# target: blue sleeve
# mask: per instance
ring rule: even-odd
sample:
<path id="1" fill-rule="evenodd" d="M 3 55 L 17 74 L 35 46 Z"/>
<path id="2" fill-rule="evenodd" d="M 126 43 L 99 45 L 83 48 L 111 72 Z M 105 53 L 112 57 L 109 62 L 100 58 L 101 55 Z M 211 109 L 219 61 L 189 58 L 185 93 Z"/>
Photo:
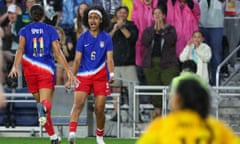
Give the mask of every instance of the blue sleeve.
<path id="1" fill-rule="evenodd" d="M 21 36 L 26 37 L 26 31 L 24 26 L 23 28 L 21 28 L 18 34 L 18 36 Z"/>
<path id="2" fill-rule="evenodd" d="M 113 51 L 113 44 L 112 39 L 110 35 L 108 35 L 107 40 L 107 51 Z"/>
<path id="3" fill-rule="evenodd" d="M 78 38 L 76 46 L 76 51 L 81 52 L 83 52 L 83 40 L 84 42 L 83 38 L 84 40 L 84 35 L 82 35 Z"/>
<path id="4" fill-rule="evenodd" d="M 51 27 L 49 33 L 50 31 L 51 40 L 52 42 L 60 39 L 59 38 L 59 37 L 57 32 L 55 28 L 53 27 Z"/>

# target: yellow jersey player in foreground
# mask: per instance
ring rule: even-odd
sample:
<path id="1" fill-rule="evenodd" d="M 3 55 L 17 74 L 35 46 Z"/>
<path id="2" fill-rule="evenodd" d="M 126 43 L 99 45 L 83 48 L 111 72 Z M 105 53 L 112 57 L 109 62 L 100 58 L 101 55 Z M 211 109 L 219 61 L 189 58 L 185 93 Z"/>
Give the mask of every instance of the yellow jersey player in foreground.
<path id="1" fill-rule="evenodd" d="M 144 134 L 143 133 L 137 142 L 137 144 L 240 144 L 239 138 L 235 135 L 231 129 L 226 126 L 221 122 L 210 116 L 209 117 L 210 98 L 207 86 L 200 78 L 195 75 L 184 75 L 176 78 L 172 84 L 175 87 L 171 91 L 171 97 L 170 104 L 173 111 L 164 118 L 157 118 L 149 125 Z"/>

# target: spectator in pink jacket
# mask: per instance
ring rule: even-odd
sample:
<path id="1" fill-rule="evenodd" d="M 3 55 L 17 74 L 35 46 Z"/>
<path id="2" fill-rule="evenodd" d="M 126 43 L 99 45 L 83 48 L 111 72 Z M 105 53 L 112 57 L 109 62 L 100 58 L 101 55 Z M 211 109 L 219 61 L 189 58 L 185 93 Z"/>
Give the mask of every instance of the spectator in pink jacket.
<path id="1" fill-rule="evenodd" d="M 131 20 L 134 22 L 138 29 L 139 30 L 138 39 L 136 43 L 136 65 L 138 66 L 142 66 L 143 55 L 144 47 L 141 41 L 143 32 L 145 28 L 150 26 L 153 25 L 153 19 L 152 15 L 153 9 L 157 7 L 158 1 L 159 0 L 134 0 L 133 4 L 133 8 Z"/>
<path id="2" fill-rule="evenodd" d="M 166 22 L 174 26 L 176 26 L 175 27 L 177 34 L 178 39 L 177 37 L 176 52 L 178 58 L 180 54 L 187 43 L 191 38 L 194 31 L 198 30 L 198 24 L 200 16 L 200 10 L 198 2 L 195 0 L 167 0 L 167 8 L 168 10 L 167 15 Z"/>

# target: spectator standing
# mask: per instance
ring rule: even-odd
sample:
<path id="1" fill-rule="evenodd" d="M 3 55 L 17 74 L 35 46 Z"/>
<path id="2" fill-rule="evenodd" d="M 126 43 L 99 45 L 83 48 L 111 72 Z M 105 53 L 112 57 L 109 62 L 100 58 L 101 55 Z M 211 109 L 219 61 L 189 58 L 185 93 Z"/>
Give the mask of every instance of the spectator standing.
<path id="1" fill-rule="evenodd" d="M 135 52 L 136 52 L 135 61 L 137 67 L 137 71 L 138 77 L 140 84 L 145 84 L 145 78 L 144 73 L 142 68 L 142 64 L 144 49 L 144 47 L 141 41 L 143 32 L 145 28 L 152 25 L 153 24 L 153 20 L 152 15 L 153 9 L 157 7 L 158 0 L 133 0 L 133 9 L 131 19 L 134 22 L 138 29 L 138 38 L 136 43 Z"/>
<path id="2" fill-rule="evenodd" d="M 174 26 L 176 30 L 177 33 L 177 37 L 176 52 L 178 58 L 180 54 L 187 43 L 191 38 L 194 31 L 198 30 L 198 24 L 200 16 L 200 11 L 198 2 L 195 0 L 167 0 L 167 5 L 168 11 L 166 19 L 166 22 Z"/>
<path id="3" fill-rule="evenodd" d="M 165 19 L 167 10 L 165 6 L 163 5 L 155 9 L 154 8 L 153 15 L 154 23 L 152 26 L 148 27 L 144 30 L 142 38 L 142 42 L 144 46 L 144 52 L 143 63 L 144 71 L 146 79 L 148 85 L 169 85 L 172 79 L 173 78 L 178 75 L 179 71 L 177 59 L 175 51 L 176 51 L 176 45 L 177 37 L 176 32 L 174 27 L 166 23 L 165 24 Z M 159 116 L 160 114 L 162 102 L 161 104 L 161 97 L 159 96 L 152 96 L 152 101 L 155 108 L 155 116 Z"/>
<path id="4" fill-rule="evenodd" d="M 15 53 L 18 46 L 18 36 L 15 28 L 16 24 L 16 22 L 18 14 L 21 14 L 21 9 L 17 6 L 14 4 L 12 4 L 8 6 L 8 23 L 2 28 L 4 28 L 4 32 L 3 43 L 2 48 L 4 52 L 3 55 L 3 67 L 2 67 L 4 79 L 3 80 L 3 84 L 6 84 L 7 76 L 11 68 L 11 66 L 13 63 L 14 58 L 13 53 Z"/>
<path id="5" fill-rule="evenodd" d="M 7 25 L 4 28 L 5 32 L 4 43 L 4 50 L 10 50 L 11 52 L 15 52 L 18 46 L 18 37 L 17 33 L 16 28 L 17 17 L 22 14 L 22 12 L 20 8 L 16 5 L 14 4 L 12 4 L 8 6 L 8 21 L 9 21 Z"/>
<path id="6" fill-rule="evenodd" d="M 8 12 L 7 9 L 8 11 L 8 6 L 12 4 L 14 4 L 14 0 L 5 0 L 5 4 L 2 6 L 0 6 L 0 25 L 3 26 L 7 24 L 8 22 L 8 18 L 7 20 L 8 16 Z"/>
<path id="7" fill-rule="evenodd" d="M 76 39 L 77 40 L 81 34 L 85 32 L 87 29 L 83 24 L 83 20 L 84 12 L 88 7 L 89 9 L 89 5 L 87 3 L 83 2 L 79 4 L 77 11 L 77 16 L 74 20 L 75 25 Z"/>
<path id="8" fill-rule="evenodd" d="M 221 63 L 222 59 L 223 52 L 222 47 L 222 42 L 224 23 L 224 4 L 225 6 L 224 0 L 201 0 L 199 3 L 201 11 L 201 15 L 199 25 L 200 29 L 202 32 L 205 38 L 206 43 L 209 45 L 212 51 L 211 68 L 211 82 L 214 86 L 216 83 L 216 71 L 219 64 Z"/>
<path id="9" fill-rule="evenodd" d="M 116 19 L 116 22 L 112 23 L 109 30 L 111 37 L 112 35 L 113 45 L 113 56 L 115 67 L 115 77 L 124 79 L 132 81 L 138 82 L 138 79 L 136 71 L 135 60 L 135 46 L 138 35 L 138 30 L 136 26 L 132 21 L 128 21 L 127 19 L 129 12 L 128 7 L 124 6 L 121 6 L 116 9 L 115 15 Z M 121 91 L 121 87 L 128 87 L 127 83 L 123 83 L 119 80 L 115 80 L 115 82 L 111 85 L 115 88 L 113 88 L 113 92 L 116 92 L 120 93 Z M 117 103 L 114 103 L 114 110 L 117 114 Z M 116 120 L 117 116 L 115 115 L 112 120 Z M 129 104 L 126 101 L 125 102 L 125 104 Z"/>
<path id="10" fill-rule="evenodd" d="M 207 44 L 203 43 L 204 39 L 203 34 L 199 31 L 195 31 L 192 38 L 183 50 L 179 58 L 181 62 L 183 62 L 187 60 L 193 60 L 197 65 L 197 70 L 196 74 L 198 75 L 204 80 L 205 80 L 207 84 L 209 82 L 209 78 L 208 63 L 210 61 L 211 57 L 212 54 L 211 49 Z"/>
<path id="11" fill-rule="evenodd" d="M 138 29 L 139 30 L 138 37 L 136 44 L 136 65 L 138 66 L 142 66 L 142 63 L 144 51 L 144 47 L 141 40 L 142 40 L 142 35 L 145 28 L 151 26 L 153 23 L 153 16 L 152 18 L 153 9 L 157 7 L 157 0 L 134 0 L 133 3 L 133 8 L 131 20 L 134 22 Z"/>
<path id="12" fill-rule="evenodd" d="M 35 4 L 36 4 L 36 0 L 26 0 L 25 4 L 25 8 L 26 8 L 21 15 L 18 15 L 16 25 L 16 32 L 18 33 L 21 28 L 32 22 L 32 20 L 31 20 L 29 12 L 31 7 Z"/>

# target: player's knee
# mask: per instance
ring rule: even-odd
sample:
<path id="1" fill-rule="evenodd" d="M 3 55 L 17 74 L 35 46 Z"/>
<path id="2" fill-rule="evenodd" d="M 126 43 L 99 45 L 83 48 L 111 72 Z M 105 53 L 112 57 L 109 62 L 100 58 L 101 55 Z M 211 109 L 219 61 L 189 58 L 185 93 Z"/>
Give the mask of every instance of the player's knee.
<path id="1" fill-rule="evenodd" d="M 98 115 L 104 115 L 104 107 L 95 107 L 94 111 L 95 109 L 95 114 Z"/>
<path id="2" fill-rule="evenodd" d="M 79 110 L 83 109 L 84 105 L 84 102 L 79 102 L 81 103 L 75 104 L 74 103 L 73 107 L 75 110 Z"/>

